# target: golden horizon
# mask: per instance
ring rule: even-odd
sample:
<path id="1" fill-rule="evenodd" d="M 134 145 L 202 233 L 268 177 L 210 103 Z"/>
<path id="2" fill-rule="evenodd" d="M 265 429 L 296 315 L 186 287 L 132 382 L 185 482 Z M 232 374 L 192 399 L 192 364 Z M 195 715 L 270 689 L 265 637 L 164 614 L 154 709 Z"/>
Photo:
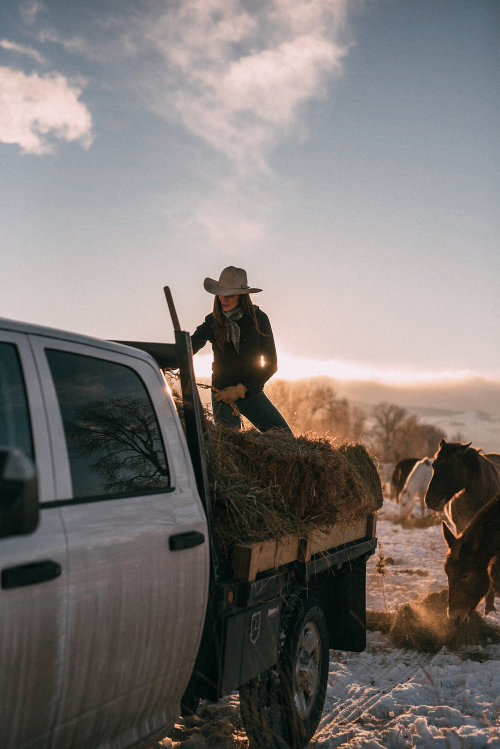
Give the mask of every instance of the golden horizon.
<path id="1" fill-rule="evenodd" d="M 371 382 L 396 386 L 441 385 L 447 383 L 452 384 L 462 384 L 479 379 L 500 386 L 500 375 L 486 374 L 468 369 L 458 370 L 419 370 L 409 367 L 392 367 L 384 368 L 369 364 L 364 364 L 349 362 L 333 359 L 322 360 L 305 357 L 299 357 L 286 353 L 280 353 L 278 359 L 278 371 L 273 378 L 291 381 L 323 377 L 345 382 Z M 212 354 L 197 354 L 194 358 L 195 373 L 198 377 L 211 378 Z"/>

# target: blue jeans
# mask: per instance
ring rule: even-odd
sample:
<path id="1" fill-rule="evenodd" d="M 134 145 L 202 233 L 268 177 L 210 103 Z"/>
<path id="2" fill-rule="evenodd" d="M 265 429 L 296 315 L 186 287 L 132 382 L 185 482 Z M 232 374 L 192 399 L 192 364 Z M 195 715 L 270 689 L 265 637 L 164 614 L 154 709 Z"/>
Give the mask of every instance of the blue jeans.
<path id="1" fill-rule="evenodd" d="M 236 400 L 235 404 L 240 413 L 252 423 L 259 431 L 264 432 L 270 429 L 281 429 L 289 433 L 292 433 L 290 428 L 280 412 L 269 399 L 262 390 L 260 392 L 250 397 Z M 231 405 L 222 401 L 218 402 L 212 392 L 212 405 L 215 422 L 238 428 L 241 428 L 241 421 L 239 416 L 234 413 Z"/>

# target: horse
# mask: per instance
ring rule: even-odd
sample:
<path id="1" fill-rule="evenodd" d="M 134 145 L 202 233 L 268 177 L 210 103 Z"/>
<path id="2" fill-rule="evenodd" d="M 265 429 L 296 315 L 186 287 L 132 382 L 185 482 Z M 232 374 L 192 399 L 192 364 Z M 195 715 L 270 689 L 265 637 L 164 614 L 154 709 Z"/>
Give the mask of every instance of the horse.
<path id="1" fill-rule="evenodd" d="M 415 463 L 407 478 L 398 500 L 400 504 L 400 518 L 404 519 L 410 516 L 414 506 L 417 496 L 420 501 L 421 516 L 424 517 L 425 513 L 425 504 L 424 499 L 426 490 L 432 475 L 432 459 L 427 456 Z"/>
<path id="2" fill-rule="evenodd" d="M 390 486 L 391 478 L 394 467 L 394 463 L 391 462 L 387 463 L 379 463 L 378 468 L 379 473 L 384 494 L 386 493 L 387 489 L 387 485 L 389 485 L 389 492 L 390 490 Z"/>
<path id="3" fill-rule="evenodd" d="M 391 478 L 391 491 L 390 498 L 397 501 L 401 491 L 410 472 L 415 464 L 418 460 L 418 458 L 406 458 L 397 462 L 394 467 Z"/>
<path id="4" fill-rule="evenodd" d="M 448 618 L 456 626 L 467 620 L 482 598 L 485 597 L 485 614 L 495 610 L 494 601 L 495 593 L 500 596 L 500 492 L 484 505 L 473 517 L 460 535 L 456 537 L 445 522 L 442 523 L 443 536 L 448 546 L 444 567 L 448 580 Z"/>
<path id="5" fill-rule="evenodd" d="M 457 533 L 461 533 L 477 511 L 500 490 L 500 454 L 495 453 L 483 454 L 480 449 L 471 446 L 471 443 L 449 443 L 442 439 L 438 450 L 434 456 L 432 465 L 433 473 L 425 495 L 425 503 L 430 509 L 444 513 L 448 520 L 454 524 Z"/>

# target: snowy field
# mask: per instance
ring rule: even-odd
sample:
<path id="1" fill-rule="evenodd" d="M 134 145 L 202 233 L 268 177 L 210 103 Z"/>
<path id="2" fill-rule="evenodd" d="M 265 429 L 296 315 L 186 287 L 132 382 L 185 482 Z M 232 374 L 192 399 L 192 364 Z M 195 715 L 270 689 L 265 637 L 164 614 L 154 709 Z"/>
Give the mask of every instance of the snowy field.
<path id="1" fill-rule="evenodd" d="M 310 749 L 404 749 L 413 747 L 435 749 L 500 749 L 500 644 L 471 644 L 456 653 L 445 647 L 434 653 L 396 647 L 388 634 L 369 630 L 366 650 L 360 654 L 332 651 L 325 709 L 315 737 L 309 744 Z M 446 549 L 439 524 L 426 527 L 402 527 L 398 521 L 398 505 L 386 499 L 377 522 L 379 549 L 368 565 L 367 584 L 367 607 L 369 611 L 390 612 L 402 605 L 442 590 L 447 584 L 443 566 Z M 193 725 L 179 724 L 171 739 L 165 739 L 162 746 L 186 749 L 245 749 L 247 741 L 240 723 L 237 694 L 216 705 L 202 704 Z M 496 599 L 497 612 L 486 617 L 487 622 L 500 627 L 500 600 Z"/>
<path id="2" fill-rule="evenodd" d="M 393 647 L 388 635 L 368 631 L 367 649 L 361 654 L 333 653 L 330 663 L 330 675 L 324 714 L 311 747 L 363 749 L 422 747 L 461 749 L 500 748 L 500 645 L 469 646 L 465 652 L 453 653 L 444 648 L 435 654 Z M 442 564 L 447 550 L 439 524 L 424 528 L 404 528 L 392 520 L 398 518 L 398 506 L 386 499 L 377 526 L 377 535 L 388 564 L 384 575 L 375 573 L 376 557 L 370 561 L 367 584 L 367 609 L 377 611 L 387 611 L 448 586 Z M 500 616 L 498 612 L 487 619 L 500 627 Z"/>

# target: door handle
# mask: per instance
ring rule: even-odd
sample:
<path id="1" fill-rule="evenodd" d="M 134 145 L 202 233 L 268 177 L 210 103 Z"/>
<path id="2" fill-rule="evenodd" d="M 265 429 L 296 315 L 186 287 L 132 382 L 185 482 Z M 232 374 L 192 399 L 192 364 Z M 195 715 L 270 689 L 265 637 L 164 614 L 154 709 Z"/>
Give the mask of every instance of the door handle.
<path id="1" fill-rule="evenodd" d="M 195 547 L 204 543 L 205 537 L 203 533 L 196 531 L 191 531 L 169 536 L 169 550 L 174 551 Z"/>
<path id="2" fill-rule="evenodd" d="M 57 578 L 61 574 L 62 569 L 60 564 L 51 560 L 44 560 L 46 561 L 35 562 L 7 568 L 3 569 L 1 573 L 1 588 L 7 589 L 35 584 Z"/>

